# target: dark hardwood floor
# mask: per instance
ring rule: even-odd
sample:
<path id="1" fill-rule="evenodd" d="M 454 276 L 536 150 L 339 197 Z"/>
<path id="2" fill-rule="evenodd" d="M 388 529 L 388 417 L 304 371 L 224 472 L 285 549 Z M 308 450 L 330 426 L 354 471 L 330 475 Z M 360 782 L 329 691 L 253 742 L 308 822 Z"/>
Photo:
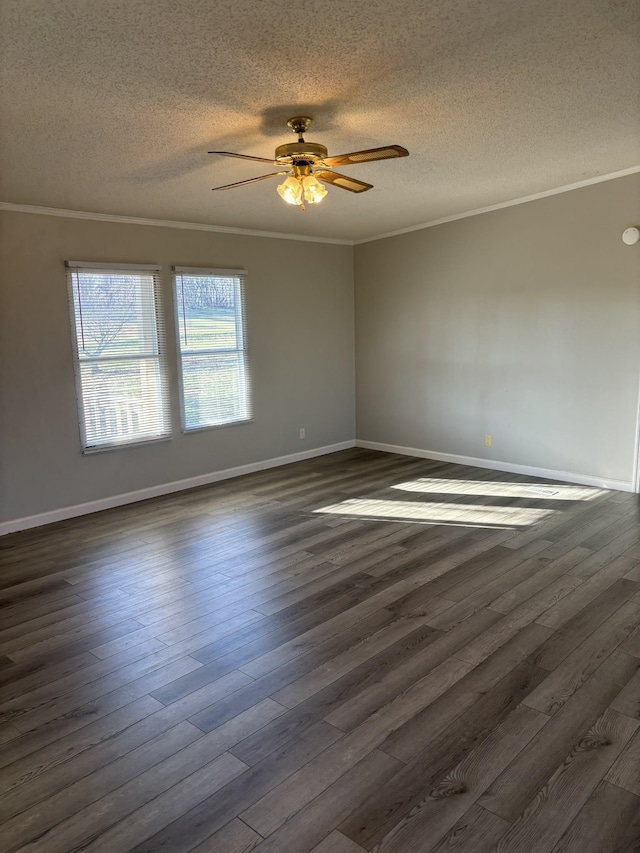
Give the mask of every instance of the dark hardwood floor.
<path id="1" fill-rule="evenodd" d="M 630 853 L 640 851 L 640 499 L 633 495 L 355 449 L 0 539 L 0 790 L 0 850 L 60 853 L 75 851 L 256 853 Z"/>

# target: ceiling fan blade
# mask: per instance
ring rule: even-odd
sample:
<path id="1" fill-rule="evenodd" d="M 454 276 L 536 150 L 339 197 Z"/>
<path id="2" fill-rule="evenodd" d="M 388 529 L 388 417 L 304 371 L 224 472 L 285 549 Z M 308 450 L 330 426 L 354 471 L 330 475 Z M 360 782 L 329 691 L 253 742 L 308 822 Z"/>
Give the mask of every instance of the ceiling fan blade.
<path id="1" fill-rule="evenodd" d="M 275 160 L 249 155 L 247 155 L 224 151 L 209 151 L 208 154 L 217 154 L 252 161 L 263 162 L 267 163 L 274 164 Z"/>
<path id="2" fill-rule="evenodd" d="M 263 180 L 268 178 L 284 176 L 288 174 L 288 172 L 275 172 L 272 173 L 233 183 L 212 188 L 212 190 L 224 190 L 241 186 Z"/>
<path id="3" fill-rule="evenodd" d="M 374 187 L 372 185 L 332 171 L 316 171 L 314 174 L 318 180 L 326 182 L 343 189 L 356 193 L 364 192 Z"/>
<path id="4" fill-rule="evenodd" d="M 388 146 L 359 151 L 325 158 L 323 162 L 330 167 L 348 165 L 354 165 L 358 163 L 389 159 L 408 156 L 409 152 L 401 146 L 397 145 Z"/>

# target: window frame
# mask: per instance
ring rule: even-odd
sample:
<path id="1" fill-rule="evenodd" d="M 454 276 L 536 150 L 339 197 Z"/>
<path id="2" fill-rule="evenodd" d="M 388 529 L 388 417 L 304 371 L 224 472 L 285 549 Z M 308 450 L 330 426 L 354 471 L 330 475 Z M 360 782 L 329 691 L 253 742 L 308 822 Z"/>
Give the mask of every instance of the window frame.
<path id="1" fill-rule="evenodd" d="M 213 430 L 223 429 L 253 423 L 253 407 L 252 388 L 247 337 L 246 283 L 247 271 L 243 269 L 173 266 L 171 271 L 176 341 L 176 349 L 181 425 L 181 432 L 186 435 Z M 244 380 L 247 389 L 244 403 L 247 413 L 247 417 L 232 420 L 221 423 L 196 426 L 186 426 L 186 402 L 184 382 L 183 354 L 231 353 L 241 353 L 243 357 Z M 178 295 L 178 280 L 182 275 L 217 278 L 237 279 L 238 297 L 235 304 L 240 307 L 240 318 L 236 309 L 235 315 L 236 337 L 241 339 L 242 346 L 228 349 L 214 348 L 202 349 L 191 353 L 187 351 L 183 353 L 180 323 L 181 319 Z"/>
<path id="2" fill-rule="evenodd" d="M 170 441 L 173 437 L 170 383 L 168 366 L 164 314 L 162 308 L 162 266 L 149 264 L 130 264 L 103 262 L 65 261 L 70 318 L 80 445 L 83 456 L 149 445 Z M 86 392 L 82 379 L 82 364 L 89 360 L 81 358 L 78 343 L 78 318 L 76 313 L 75 286 L 75 276 L 84 271 L 90 273 L 118 273 L 141 277 L 146 274 L 153 277 L 153 308 L 155 344 L 155 353 L 145 356 L 135 355 L 90 359 L 95 362 L 103 361 L 140 361 L 144 359 L 155 360 L 158 368 L 159 382 L 158 408 L 164 429 L 157 435 L 131 440 L 119 440 L 95 444 L 88 443 Z"/>

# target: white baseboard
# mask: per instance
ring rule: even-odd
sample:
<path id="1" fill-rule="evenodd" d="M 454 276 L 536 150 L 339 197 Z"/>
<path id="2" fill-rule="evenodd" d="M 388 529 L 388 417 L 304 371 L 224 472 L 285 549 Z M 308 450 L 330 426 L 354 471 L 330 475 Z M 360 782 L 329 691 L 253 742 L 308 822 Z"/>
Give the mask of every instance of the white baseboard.
<path id="1" fill-rule="evenodd" d="M 533 476 L 547 479 L 628 492 L 634 492 L 632 481 L 614 480 L 570 472 L 521 465 L 494 460 L 478 458 L 362 440 L 350 440 L 335 444 L 213 472 L 88 502 L 0 523 L 0 536 L 19 531 L 29 529 L 112 508 L 264 470 L 289 464 L 355 447 L 488 469 Z"/>
<path id="2" fill-rule="evenodd" d="M 205 485 L 224 480 L 328 454 L 355 447 L 355 440 L 350 440 L 335 444 L 213 472 L 113 496 L 0 523 L 0 535 L 28 529 L 152 498 Z"/>
<path id="3" fill-rule="evenodd" d="M 453 463 L 457 464 L 532 476 L 557 481 L 562 481 L 601 488 L 629 492 L 634 492 L 632 481 L 605 479 L 595 476 L 528 466 L 488 459 L 478 458 L 381 443 L 361 440 L 357 439 L 355 443 L 357 447 L 391 453 Z"/>

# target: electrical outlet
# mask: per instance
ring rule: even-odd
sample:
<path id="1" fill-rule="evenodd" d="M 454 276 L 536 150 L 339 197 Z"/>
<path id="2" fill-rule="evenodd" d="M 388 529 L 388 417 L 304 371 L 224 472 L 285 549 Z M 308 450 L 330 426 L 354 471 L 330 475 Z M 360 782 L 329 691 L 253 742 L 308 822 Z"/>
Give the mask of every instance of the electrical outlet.
<path id="1" fill-rule="evenodd" d="M 491 434 L 485 434 L 484 437 L 484 446 L 487 447 L 491 447 L 492 445 L 492 438 Z"/>
<path id="2" fill-rule="evenodd" d="M 299 429 L 299 436 L 301 440 L 304 439 L 305 439 L 305 429 L 304 427 Z"/>

